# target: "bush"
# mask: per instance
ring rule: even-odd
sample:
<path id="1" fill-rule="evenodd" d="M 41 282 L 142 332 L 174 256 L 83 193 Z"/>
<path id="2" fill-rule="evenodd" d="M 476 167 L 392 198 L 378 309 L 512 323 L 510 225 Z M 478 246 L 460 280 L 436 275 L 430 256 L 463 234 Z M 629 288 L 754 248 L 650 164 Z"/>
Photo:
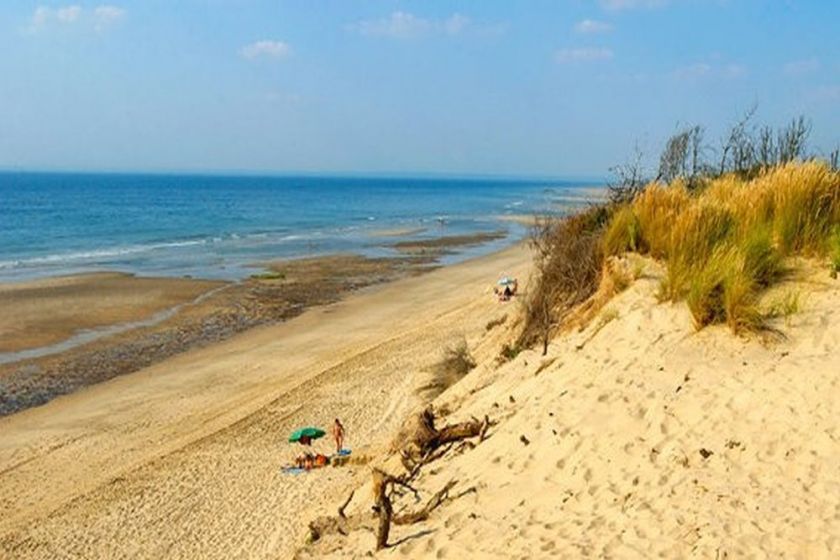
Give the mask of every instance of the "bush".
<path id="1" fill-rule="evenodd" d="M 604 256 L 602 237 L 604 227 L 609 218 L 609 210 L 601 205 L 562 219 L 550 218 L 539 220 L 532 232 L 530 240 L 535 252 L 535 275 L 529 284 L 529 293 L 525 303 L 526 308 L 524 328 L 515 345 L 519 347 L 529 347 L 541 339 L 545 353 L 551 333 L 574 308 L 594 293 L 599 285 Z"/>
<path id="2" fill-rule="evenodd" d="M 431 376 L 428 382 L 416 390 L 425 394 L 431 399 L 442 393 L 460 380 L 476 367 L 476 363 L 469 350 L 466 341 L 462 339 L 457 343 L 445 349 L 441 360 L 430 369 Z"/>

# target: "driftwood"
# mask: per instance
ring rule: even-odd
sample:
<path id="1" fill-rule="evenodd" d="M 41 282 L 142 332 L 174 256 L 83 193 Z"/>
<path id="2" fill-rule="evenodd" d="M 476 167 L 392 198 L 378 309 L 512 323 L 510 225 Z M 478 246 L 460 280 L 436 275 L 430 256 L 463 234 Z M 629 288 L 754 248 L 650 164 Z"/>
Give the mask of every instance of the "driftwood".
<path id="1" fill-rule="evenodd" d="M 449 496 L 449 491 L 457 484 L 457 480 L 451 480 L 439 491 L 433 496 L 421 510 L 412 513 L 400 515 L 393 518 L 394 525 L 404 525 L 413 524 L 428 519 L 431 512 L 442 504 Z"/>
<path id="2" fill-rule="evenodd" d="M 349 504 L 354 496 L 355 492 L 355 488 L 349 495 L 347 499 L 345 501 L 338 509 L 338 513 L 339 517 L 343 518 L 347 518 L 344 512 L 346 508 Z"/>
<path id="3" fill-rule="evenodd" d="M 487 436 L 487 430 L 493 424 L 487 415 L 483 421 L 473 418 L 469 421 L 446 426 L 440 429 L 436 429 L 434 413 L 430 407 L 409 419 L 400 434 L 399 439 L 402 445 L 400 452 L 403 464 L 409 472 L 416 473 L 422 465 L 437 459 L 445 453 L 435 454 L 441 447 L 474 437 L 479 437 L 482 442 Z"/>
<path id="4" fill-rule="evenodd" d="M 393 499 L 402 495 L 407 490 L 413 494 L 415 501 L 420 501 L 420 494 L 411 483 L 419 474 L 423 466 L 441 457 L 450 451 L 456 443 L 472 448 L 476 445 L 467 439 L 477 437 L 480 444 L 487 436 L 487 431 L 493 424 L 487 415 L 481 420 L 473 418 L 469 421 L 445 426 L 439 430 L 435 426 L 435 415 L 430 407 L 410 419 L 404 426 L 399 439 L 401 444 L 400 454 L 407 473 L 400 476 L 394 476 L 377 468 L 373 469 L 372 491 L 373 504 L 372 511 L 346 516 L 345 511 L 355 495 L 355 489 L 340 506 L 336 517 L 326 516 L 317 518 L 309 524 L 309 541 L 314 542 L 330 534 L 346 535 L 353 531 L 365 528 L 375 532 L 377 551 L 387 547 L 392 525 L 408 525 L 424 521 L 450 497 L 450 492 L 458 481 L 450 480 L 418 510 L 406 513 L 394 512 Z M 458 494 L 455 498 L 476 490 L 472 487 Z"/>
<path id="5" fill-rule="evenodd" d="M 378 514 L 377 550 L 387 547 L 391 524 L 398 525 L 409 525 L 428 519 L 430 513 L 440 506 L 449 496 L 449 492 L 458 482 L 454 480 L 450 481 L 428 501 L 424 507 L 417 511 L 405 514 L 394 516 L 391 496 L 397 486 L 407 487 L 417 495 L 416 491 L 399 477 L 392 476 L 378 469 L 374 469 L 373 478 L 374 476 L 373 489 L 375 502 L 374 511 Z"/>
<path id="6" fill-rule="evenodd" d="M 378 469 L 373 469 L 373 478 L 374 510 L 377 514 L 379 519 L 377 535 L 376 551 L 386 547 L 390 531 L 391 520 L 393 513 L 393 508 L 388 491 L 388 485 L 393 483 L 395 478 Z"/>

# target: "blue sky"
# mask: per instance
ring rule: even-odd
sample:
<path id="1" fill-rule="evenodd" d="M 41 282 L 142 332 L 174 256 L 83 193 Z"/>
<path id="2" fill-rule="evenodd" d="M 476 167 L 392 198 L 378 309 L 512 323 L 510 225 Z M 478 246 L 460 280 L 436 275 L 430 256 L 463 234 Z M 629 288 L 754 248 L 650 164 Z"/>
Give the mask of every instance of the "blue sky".
<path id="1" fill-rule="evenodd" d="M 827 152 L 840 143 L 840 2 L 829 0 L 571 0 L 504 2 L 382 1 L 128 0 L 36 2 L 9 0 L 0 4 L 0 168 L 90 170 L 489 174 L 519 176 L 605 176 L 610 166 L 628 159 L 635 143 L 653 154 L 678 124 L 704 123 L 713 143 L 722 136 L 725 126 L 757 102 L 759 121 L 777 125 L 802 112 L 813 120 L 812 148 Z"/>

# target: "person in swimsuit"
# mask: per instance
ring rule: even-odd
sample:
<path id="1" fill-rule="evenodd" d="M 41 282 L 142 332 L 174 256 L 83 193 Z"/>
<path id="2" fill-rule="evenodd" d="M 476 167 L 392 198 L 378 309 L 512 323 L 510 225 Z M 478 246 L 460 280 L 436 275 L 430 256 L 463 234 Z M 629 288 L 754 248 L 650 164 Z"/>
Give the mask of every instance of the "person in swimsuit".
<path id="1" fill-rule="evenodd" d="M 336 454 L 340 453 L 343 448 L 343 444 L 345 432 L 344 428 L 342 424 L 338 418 L 336 418 L 333 425 L 332 430 L 332 434 L 336 444 Z"/>

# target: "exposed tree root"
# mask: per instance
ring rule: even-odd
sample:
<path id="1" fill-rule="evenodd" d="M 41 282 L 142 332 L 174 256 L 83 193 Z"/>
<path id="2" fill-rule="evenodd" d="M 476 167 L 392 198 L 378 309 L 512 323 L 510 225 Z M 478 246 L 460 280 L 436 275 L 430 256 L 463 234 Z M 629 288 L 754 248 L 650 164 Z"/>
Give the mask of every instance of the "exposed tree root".
<path id="1" fill-rule="evenodd" d="M 415 501 L 420 501 L 420 493 L 410 484 L 419 474 L 423 466 L 440 458 L 460 442 L 459 450 L 472 449 L 477 445 L 467 439 L 479 437 L 479 443 L 486 438 L 489 427 L 493 424 L 487 415 L 482 422 L 474 417 L 469 421 L 445 426 L 439 430 L 435 427 L 435 415 L 430 407 L 409 420 L 402 431 L 401 440 L 405 444 L 399 452 L 407 472 L 400 476 L 394 476 L 374 467 L 372 474 L 373 503 L 372 512 L 359 513 L 348 516 L 344 513 L 355 494 L 355 489 L 340 506 L 336 516 L 322 516 L 309 523 L 309 543 L 315 542 L 328 535 L 335 534 L 347 535 L 351 532 L 363 529 L 370 530 L 376 534 L 376 550 L 388 547 L 391 525 L 408 525 L 424 521 L 429 518 L 430 514 L 448 500 L 476 491 L 474 487 L 469 488 L 452 498 L 449 493 L 457 484 L 457 480 L 450 480 L 418 510 L 394 514 L 393 499 L 405 495 L 407 490 L 413 494 Z"/>

